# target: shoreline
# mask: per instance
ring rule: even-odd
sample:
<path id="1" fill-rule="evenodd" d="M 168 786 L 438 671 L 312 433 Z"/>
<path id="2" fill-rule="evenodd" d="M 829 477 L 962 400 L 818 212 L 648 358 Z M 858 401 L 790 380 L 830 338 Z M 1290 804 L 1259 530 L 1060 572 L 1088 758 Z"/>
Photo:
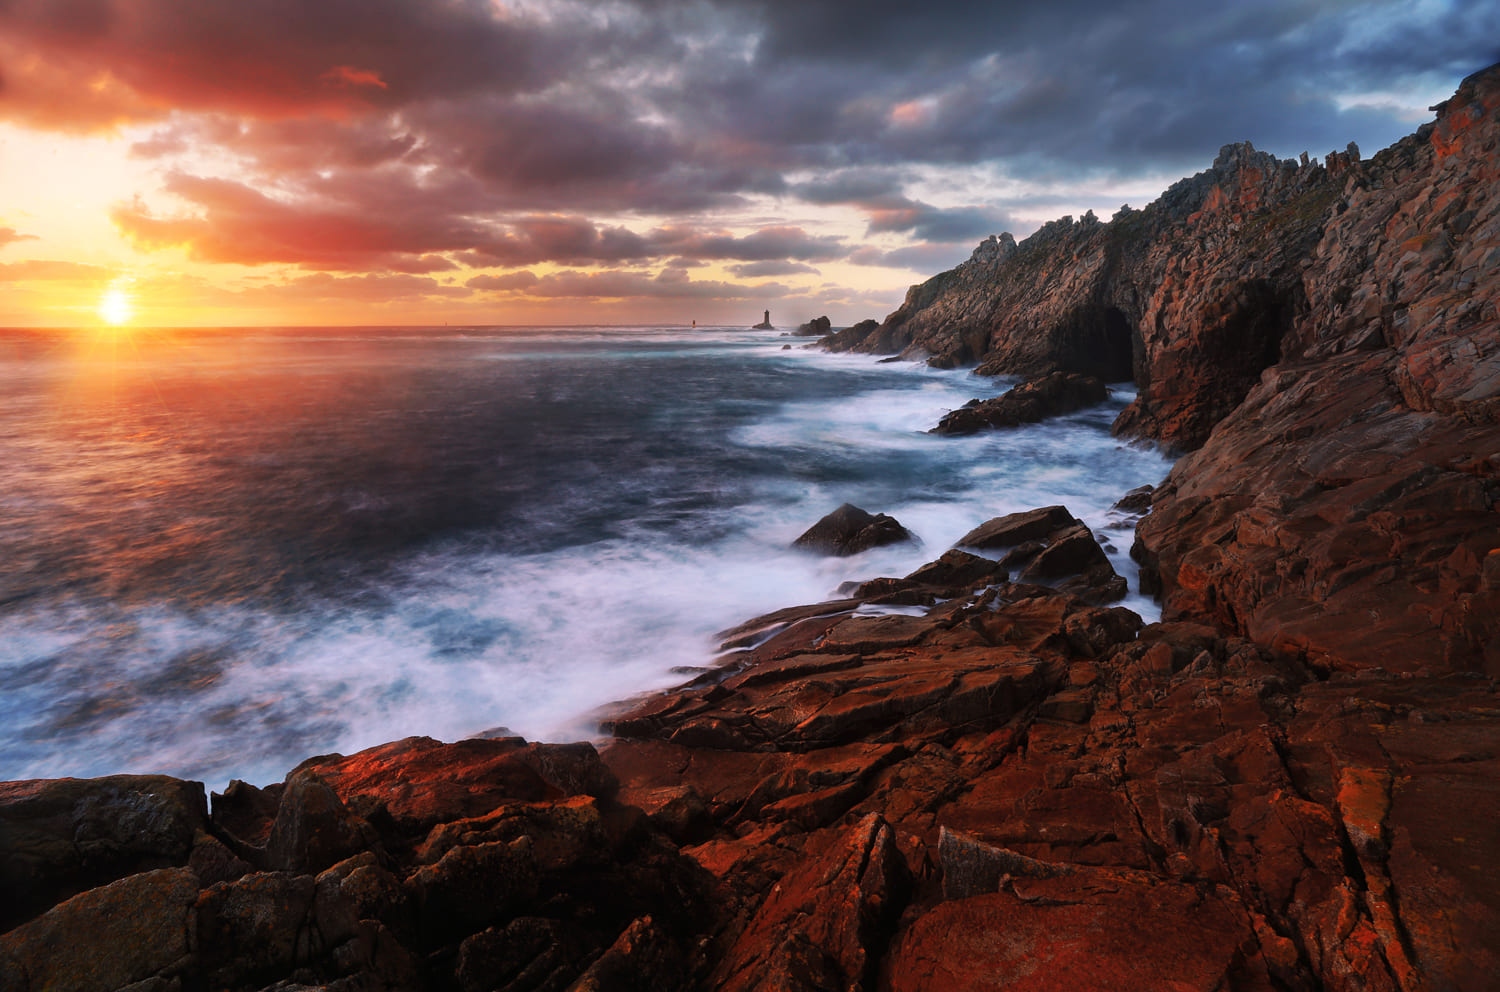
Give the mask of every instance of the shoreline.
<path id="1" fill-rule="evenodd" d="M 1131 331 L 1140 397 L 1115 427 L 1185 448 L 1136 528 L 1133 554 L 1164 610 L 1153 625 L 1116 606 L 1092 536 L 1043 508 L 988 522 L 963 539 L 1012 549 L 999 561 L 951 551 L 906 577 L 863 582 L 836 613 L 818 603 L 725 635 L 748 651 L 747 665 L 626 708 L 606 745 L 407 738 L 347 756 L 314 756 L 267 789 L 233 785 L 208 808 L 197 784 L 146 775 L 0 785 L 0 883 L 24 895 L 0 926 L 0 986 L 143 992 L 448 989 L 1051 989 L 1067 987 L 1398 990 L 1487 988 L 1500 966 L 1500 901 L 1500 454 L 1500 269 L 1487 263 L 1500 249 L 1500 65 L 1468 78 L 1431 125 L 1364 162 L 1354 150 L 1299 164 L 1228 145 L 1213 168 L 1113 223 L 1060 221 L 1022 244 L 986 243 L 966 265 L 913 289 L 902 309 L 849 346 L 950 360 L 980 349 L 991 372 L 1068 366 L 1093 332 Z M 1101 310 L 1048 288 L 1096 249 L 1122 263 L 1081 273 L 1100 294 L 1142 291 Z M 854 601 L 929 606 L 925 615 L 856 616 Z M 982 327 L 958 319 L 978 299 L 1000 316 Z"/>

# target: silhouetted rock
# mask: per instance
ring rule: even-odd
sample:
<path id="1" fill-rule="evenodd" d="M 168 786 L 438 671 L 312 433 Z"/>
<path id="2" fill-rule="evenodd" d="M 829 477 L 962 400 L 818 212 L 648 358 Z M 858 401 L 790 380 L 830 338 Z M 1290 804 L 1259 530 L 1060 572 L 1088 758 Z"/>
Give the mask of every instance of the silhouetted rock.
<path id="1" fill-rule="evenodd" d="M 913 540 L 912 535 L 893 518 L 885 514 L 871 514 L 861 508 L 846 503 L 822 518 L 793 542 L 793 547 L 828 555 L 841 556 L 853 555 L 879 546 Z"/>
<path id="2" fill-rule="evenodd" d="M 796 336 L 821 337 L 830 333 L 832 326 L 830 320 L 825 314 L 799 326 L 793 333 Z"/>

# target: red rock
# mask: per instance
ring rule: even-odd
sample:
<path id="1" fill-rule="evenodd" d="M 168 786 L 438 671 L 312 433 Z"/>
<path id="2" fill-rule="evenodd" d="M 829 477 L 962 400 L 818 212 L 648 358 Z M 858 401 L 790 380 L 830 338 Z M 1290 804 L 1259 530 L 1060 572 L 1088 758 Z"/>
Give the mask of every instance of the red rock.
<path id="1" fill-rule="evenodd" d="M 349 812 L 334 790 L 308 771 L 289 777 L 282 793 L 278 810 L 266 843 L 264 859 L 266 868 L 301 873 L 315 873 L 377 844 L 378 840 L 369 824 Z"/>
<path id="2" fill-rule="evenodd" d="M 567 922 L 537 917 L 519 917 L 503 927 L 488 928 L 465 939 L 459 947 L 456 975 L 460 988 L 467 992 L 489 992 L 493 989 L 515 987 L 565 987 L 577 973 L 577 963 L 584 959 L 588 950 L 588 940 Z"/>
<path id="3" fill-rule="evenodd" d="M 418 913 L 425 942 L 431 946 L 462 939 L 512 915 L 537 895 L 539 881 L 539 867 L 529 838 L 522 837 L 510 842 L 490 842 L 452 848 L 434 864 L 417 869 L 402 884 Z"/>
<path id="4" fill-rule="evenodd" d="M 943 903 L 917 918 L 900 936 L 887 966 L 888 987 L 893 990 L 1042 990 L 1179 988 L 1184 989 L 1271 989 L 1275 987 L 1258 953 L 1251 919 L 1230 893 L 1157 879 L 1141 873 L 1082 871 L 1051 878 L 1029 878 L 1012 882 L 1011 890 Z"/>
<path id="5" fill-rule="evenodd" d="M 851 611 L 860 605 L 860 599 L 847 599 L 815 604 L 784 608 L 749 620 L 716 634 L 715 639 L 721 642 L 720 650 L 751 646 L 794 623 L 811 618 L 833 616 Z"/>
<path id="6" fill-rule="evenodd" d="M 869 987 L 889 930 L 904 905 L 909 879 L 889 826 L 880 816 L 871 814 L 836 839 L 823 853 L 786 873 L 741 933 L 712 978 L 713 987 L 727 990 L 803 990 Z"/>
<path id="7" fill-rule="evenodd" d="M 349 757 L 337 755 L 308 759 L 296 771 L 311 771 L 331 786 L 352 810 L 379 807 L 406 832 L 423 833 L 435 823 L 485 814 L 507 800 L 533 801 L 581 793 L 609 795 L 619 786 L 589 745 L 529 745 L 518 738 L 496 740 L 478 739 L 446 744 L 427 738 L 415 737 L 365 750 Z"/>

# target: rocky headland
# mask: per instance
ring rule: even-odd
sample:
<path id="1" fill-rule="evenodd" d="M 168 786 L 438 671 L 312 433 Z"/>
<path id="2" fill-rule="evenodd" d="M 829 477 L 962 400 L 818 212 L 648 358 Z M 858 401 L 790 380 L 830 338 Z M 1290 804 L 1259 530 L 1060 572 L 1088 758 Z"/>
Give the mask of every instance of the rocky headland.
<path id="1" fill-rule="evenodd" d="M 1060 506 L 987 521 L 919 571 L 842 588 L 836 601 L 789 607 L 722 633 L 720 664 L 674 692 L 621 704 L 599 746 L 485 738 L 449 744 L 414 737 L 357 754 L 314 757 L 265 790 L 238 783 L 208 800 L 201 785 L 152 775 L 0 784 L 0 988 L 150 992 L 210 990 L 935 989 L 1481 990 L 1500 972 L 1500 563 L 1500 66 L 1471 77 L 1418 133 L 1363 161 L 1354 150 L 1288 163 L 1239 144 L 1138 212 L 1050 224 L 1025 241 L 987 240 L 968 262 L 917 287 L 886 321 L 831 334 L 828 344 L 1037 379 L 1064 372 L 1140 387 L 1115 430 L 1185 452 L 1160 487 L 1121 500 L 1117 529 L 1094 534 Z M 1159 624 L 1114 605 L 1123 586 L 1098 544 L 1128 540 L 1164 610 Z"/>

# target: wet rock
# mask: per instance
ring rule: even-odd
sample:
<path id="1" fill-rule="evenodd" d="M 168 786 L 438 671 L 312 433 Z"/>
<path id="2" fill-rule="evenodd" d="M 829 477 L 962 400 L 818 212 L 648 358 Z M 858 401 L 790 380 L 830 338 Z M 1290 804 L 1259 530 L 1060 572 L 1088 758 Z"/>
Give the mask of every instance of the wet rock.
<path id="1" fill-rule="evenodd" d="M 1131 490 L 1113 504 L 1112 508 L 1132 513 L 1146 513 L 1150 508 L 1155 487 L 1150 485 L 1144 485 Z"/>
<path id="2" fill-rule="evenodd" d="M 964 535 L 957 543 L 959 547 L 989 549 L 1010 547 L 1045 538 L 1057 531 L 1080 523 L 1065 507 L 1056 505 L 994 517 Z"/>
<path id="3" fill-rule="evenodd" d="M 793 542 L 793 547 L 832 556 L 849 556 L 883 545 L 913 541 L 913 536 L 893 518 L 884 514 L 872 514 L 847 502 L 821 519 Z"/>
<path id="4" fill-rule="evenodd" d="M 907 581 L 931 587 L 946 593 L 968 590 L 975 586 L 1007 581 L 1008 576 L 1004 569 L 992 560 L 970 554 L 958 549 L 953 549 L 944 553 L 940 558 L 923 566 L 907 576 Z"/>
<path id="5" fill-rule="evenodd" d="M 1102 381 L 1094 377 L 1065 372 L 1055 372 L 1044 377 L 1019 384 L 1000 397 L 971 403 L 944 416 L 931 433 L 953 435 L 970 434 L 986 428 L 1005 428 L 1034 423 L 1101 403 L 1107 398 L 1108 390 Z"/>
<path id="6" fill-rule="evenodd" d="M 1009 548 L 1000 561 L 1001 568 L 1016 573 L 1017 582 L 1054 585 L 1091 603 L 1101 604 L 1120 600 L 1129 591 L 1126 581 L 1115 572 L 1107 556 L 1089 529 L 1062 506 L 1050 506 L 994 518 L 971 531 L 959 540 L 959 546 L 986 549 Z"/>

